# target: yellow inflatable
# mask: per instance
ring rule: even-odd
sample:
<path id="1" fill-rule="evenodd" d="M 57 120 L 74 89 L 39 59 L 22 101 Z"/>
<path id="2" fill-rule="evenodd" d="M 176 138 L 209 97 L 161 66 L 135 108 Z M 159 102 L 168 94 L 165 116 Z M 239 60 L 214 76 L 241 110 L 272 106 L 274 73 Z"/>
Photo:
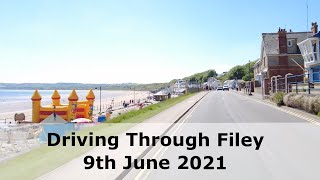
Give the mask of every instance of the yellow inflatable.
<path id="1" fill-rule="evenodd" d="M 93 109 L 93 107 L 95 96 L 92 90 L 89 91 L 86 97 L 87 101 L 78 101 L 78 96 L 75 90 L 72 91 L 68 98 L 69 102 L 69 104 L 61 104 L 60 101 L 60 95 L 57 90 L 55 90 L 51 97 L 52 101 L 52 104 L 47 106 L 41 106 L 41 100 L 42 98 L 37 89 L 35 91 L 31 99 L 32 101 L 32 122 L 37 123 L 41 122 L 43 120 L 49 116 L 54 113 L 58 115 L 64 119 L 69 122 L 77 118 L 83 118 L 92 119 Z"/>

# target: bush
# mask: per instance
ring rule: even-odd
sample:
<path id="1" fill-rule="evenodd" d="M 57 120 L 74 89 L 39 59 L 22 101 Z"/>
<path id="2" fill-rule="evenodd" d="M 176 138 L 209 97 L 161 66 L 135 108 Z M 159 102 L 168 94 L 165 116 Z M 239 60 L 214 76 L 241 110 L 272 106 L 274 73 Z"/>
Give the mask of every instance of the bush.
<path id="1" fill-rule="evenodd" d="M 272 100 L 279 106 L 284 105 L 284 101 L 283 101 L 285 93 L 281 92 L 276 92 L 278 93 L 273 94 Z"/>
<path id="2" fill-rule="evenodd" d="M 315 114 L 316 113 L 320 112 L 320 96 L 315 96 L 313 104 L 314 110 Z"/>
<path id="3" fill-rule="evenodd" d="M 288 93 L 290 94 L 286 94 L 283 99 L 285 105 L 289 107 L 293 107 L 293 97 L 297 94 L 295 93 Z"/>
<path id="4" fill-rule="evenodd" d="M 320 96 L 318 95 L 310 95 L 302 94 L 290 93 L 286 95 L 285 95 L 283 99 L 284 103 L 286 106 L 296 108 L 307 111 L 307 112 L 317 114 L 320 112 Z"/>

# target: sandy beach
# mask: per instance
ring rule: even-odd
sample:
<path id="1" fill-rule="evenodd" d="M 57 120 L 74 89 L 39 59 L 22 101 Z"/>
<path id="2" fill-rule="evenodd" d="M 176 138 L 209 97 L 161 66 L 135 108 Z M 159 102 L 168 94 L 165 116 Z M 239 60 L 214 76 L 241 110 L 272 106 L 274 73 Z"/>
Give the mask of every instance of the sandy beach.
<path id="1" fill-rule="evenodd" d="M 134 99 L 137 101 L 135 102 L 146 100 L 150 93 L 147 91 L 136 91 L 135 93 L 132 91 L 102 91 L 101 102 L 101 111 L 104 112 L 111 104 L 115 108 L 121 107 L 123 102 L 128 102 Z M 24 113 L 26 116 L 26 120 L 32 120 L 32 112 L 31 105 L 32 101 L 30 100 L 31 96 L 22 102 L 8 102 L 5 104 L 0 104 L 0 117 L 0 124 L 8 123 L 10 122 L 14 122 L 14 113 Z M 100 95 L 99 91 L 94 91 L 96 98 L 94 104 L 94 114 L 99 113 L 100 109 Z M 42 98 L 43 102 L 43 105 L 47 105 L 51 103 L 51 99 L 48 95 Z M 67 97 L 61 95 L 61 103 L 65 104 L 68 103 Z M 79 100 L 85 100 L 86 90 L 83 94 L 79 92 Z M 112 96 L 108 94 L 106 94 L 110 92 L 118 94 Z M 113 104 L 112 102 L 113 99 Z"/>
<path id="2" fill-rule="evenodd" d="M 2 126 L 0 125 L 0 162 L 7 160 L 16 156 L 27 152 L 39 146 L 43 143 L 40 142 L 38 137 L 34 135 L 36 131 L 40 132 L 42 131 L 41 124 L 16 124 L 13 119 L 14 112 L 10 113 L 3 113 L 2 116 L 5 117 L 9 117 L 6 124 L 2 122 Z M 112 102 L 112 99 L 114 99 L 114 111 L 111 117 L 115 117 L 119 115 L 132 110 L 139 109 L 139 107 L 132 104 L 128 107 L 124 109 L 122 105 L 123 101 L 128 102 L 134 98 L 135 95 L 136 102 L 140 101 L 144 101 L 150 95 L 149 92 L 142 91 L 138 91 L 133 94 L 133 92 L 126 92 L 121 96 L 114 98 L 107 98 L 101 100 L 101 110 L 103 113 Z M 95 101 L 94 115 L 95 114 L 93 118 L 96 120 L 100 110 L 100 101 L 99 99 Z M 27 119 L 31 121 L 31 109 L 23 111 L 19 111 L 19 113 L 23 112 L 27 115 Z M 86 126 L 84 124 L 83 128 Z"/>

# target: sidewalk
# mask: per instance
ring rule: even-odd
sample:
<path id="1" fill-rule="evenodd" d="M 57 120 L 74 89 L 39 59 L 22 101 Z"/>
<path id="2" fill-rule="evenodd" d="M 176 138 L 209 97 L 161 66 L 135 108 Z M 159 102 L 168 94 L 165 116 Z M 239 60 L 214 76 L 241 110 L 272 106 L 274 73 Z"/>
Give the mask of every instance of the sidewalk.
<path id="1" fill-rule="evenodd" d="M 249 96 L 247 93 L 246 94 L 243 88 L 241 91 L 231 90 L 230 91 L 243 95 L 254 98 L 255 99 L 259 100 L 263 100 L 263 97 L 261 93 L 251 92 L 252 95 Z"/>
<path id="2" fill-rule="evenodd" d="M 233 91 L 235 90 L 231 91 L 234 92 L 244 96 L 260 102 L 272 107 L 276 109 L 291 115 L 298 117 L 315 124 L 320 125 L 320 117 L 316 116 L 318 115 L 311 114 L 302 110 L 289 107 L 285 106 L 278 107 L 275 103 L 270 100 L 265 98 L 265 99 L 262 98 L 262 94 L 258 93 L 252 92 L 252 94 L 250 97 L 249 95 L 244 93 L 244 91 Z"/>
<path id="3" fill-rule="evenodd" d="M 106 147 L 96 147 L 92 150 L 77 158 L 76 158 L 62 166 L 46 174 L 38 179 L 107 179 L 114 179 L 124 170 L 120 167 L 126 164 L 126 160 L 123 156 L 131 156 L 134 158 L 140 155 L 147 147 L 145 146 L 136 146 L 132 147 L 127 143 L 128 137 L 126 137 L 124 132 L 119 136 L 119 149 L 114 151 L 110 150 Z M 206 92 L 201 92 L 168 109 L 156 115 L 145 121 L 145 123 L 140 123 L 125 132 L 127 132 L 141 132 L 145 135 L 159 136 L 177 119 L 192 106 L 206 94 Z M 117 164 L 116 169 L 100 170 L 95 168 L 88 170 L 84 169 L 83 158 L 88 155 L 95 157 L 99 156 L 103 157 L 107 155 L 113 158 Z"/>

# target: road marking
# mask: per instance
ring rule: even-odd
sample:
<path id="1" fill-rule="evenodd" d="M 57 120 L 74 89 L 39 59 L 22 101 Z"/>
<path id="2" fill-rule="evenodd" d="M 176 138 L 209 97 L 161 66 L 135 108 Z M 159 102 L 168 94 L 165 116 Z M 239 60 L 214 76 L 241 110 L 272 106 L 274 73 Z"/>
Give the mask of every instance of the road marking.
<path id="1" fill-rule="evenodd" d="M 320 122 L 312 118 L 309 118 L 301 114 L 287 110 L 284 109 L 268 103 L 262 101 L 249 98 L 250 97 L 242 96 L 253 101 L 257 102 L 261 104 L 263 104 L 278 110 L 291 115 L 299 118 L 312 123 L 318 126 L 320 126 Z"/>
<path id="2" fill-rule="evenodd" d="M 174 134 L 175 135 L 178 130 L 180 130 L 181 126 L 184 125 L 185 121 L 191 117 L 193 112 L 194 112 L 202 101 L 204 99 L 201 99 L 192 110 L 188 115 L 188 116 L 183 119 L 179 125 L 170 136 L 170 138 L 172 138 Z M 137 176 L 133 179 L 135 180 L 139 180 L 141 179 L 145 180 L 150 174 L 152 170 L 150 169 L 143 169 L 142 171 L 141 169 Z M 161 151 L 161 155 L 158 157 L 162 157 L 169 147 L 167 146 L 168 147 L 161 146 L 158 150 L 151 158 L 152 159 L 156 159 L 158 155 Z M 145 172 L 146 170 L 146 174 Z"/>

